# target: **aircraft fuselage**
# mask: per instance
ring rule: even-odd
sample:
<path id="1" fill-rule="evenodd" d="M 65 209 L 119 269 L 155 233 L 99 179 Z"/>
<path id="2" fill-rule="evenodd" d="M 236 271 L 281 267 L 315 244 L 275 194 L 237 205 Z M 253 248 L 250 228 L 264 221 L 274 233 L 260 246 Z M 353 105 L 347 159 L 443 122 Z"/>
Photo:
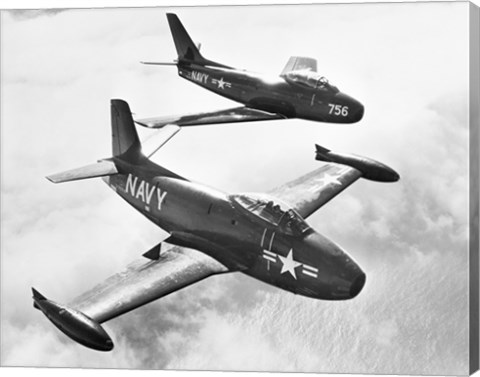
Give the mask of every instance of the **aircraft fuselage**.
<path id="1" fill-rule="evenodd" d="M 232 270 L 237 270 L 267 283 L 294 293 L 318 299 L 335 300 L 345 300 L 356 296 L 364 285 L 365 275 L 351 257 L 337 245 L 310 228 L 301 234 L 294 234 L 285 231 L 285 226 L 268 222 L 245 209 L 234 200 L 235 196 L 184 179 L 150 162 L 146 166 L 144 162 L 136 166 L 117 161 L 125 173 L 103 178 L 119 195 L 158 226 L 171 234 L 167 242 L 199 250 L 211 256 Z"/>
<path id="2" fill-rule="evenodd" d="M 298 83 L 292 83 L 279 76 L 265 76 L 251 72 L 227 68 L 191 64 L 178 64 L 178 75 L 202 87 L 222 96 L 250 107 L 268 112 L 281 114 L 287 118 L 299 118 L 308 120 L 335 123 L 356 123 L 363 117 L 364 108 L 361 103 L 330 85 L 320 88 L 314 88 Z"/>

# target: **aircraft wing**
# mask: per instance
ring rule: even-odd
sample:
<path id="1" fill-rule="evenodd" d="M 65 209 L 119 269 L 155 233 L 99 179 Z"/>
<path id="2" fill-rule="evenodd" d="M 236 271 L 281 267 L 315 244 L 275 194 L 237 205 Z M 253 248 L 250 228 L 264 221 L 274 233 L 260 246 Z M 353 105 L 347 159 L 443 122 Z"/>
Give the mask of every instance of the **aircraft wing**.
<path id="1" fill-rule="evenodd" d="M 162 250 L 157 260 L 152 260 L 145 258 L 140 259 L 132 263 L 123 271 L 114 275 L 77 298 L 67 306 L 70 308 L 79 311 L 98 323 L 102 323 L 150 302 L 201 280 L 211 275 L 228 272 L 227 268 L 219 262 L 205 254 L 197 250 L 176 246 L 172 246 L 166 250 Z"/>
<path id="2" fill-rule="evenodd" d="M 291 205 L 302 217 L 306 218 L 333 198 L 354 182 L 361 177 L 365 179 L 380 182 L 394 182 L 400 179 L 399 174 L 394 170 L 388 166 L 373 159 L 351 154 L 336 153 L 328 149 L 317 144 L 316 147 L 316 160 L 327 162 L 322 167 L 281 186 L 271 191 L 269 194 Z"/>
<path id="3" fill-rule="evenodd" d="M 289 72 L 301 70 L 309 70 L 313 72 L 317 72 L 317 63 L 316 59 L 305 57 L 292 56 L 287 63 L 280 75 L 282 77 Z"/>
<path id="4" fill-rule="evenodd" d="M 111 277 L 80 296 L 67 306 L 48 299 L 32 287 L 34 307 L 38 309 L 60 330 L 72 339 L 87 347 L 102 351 L 109 351 L 113 349 L 113 341 L 100 324 L 201 280 L 211 275 L 228 272 L 228 268 L 214 259 L 196 250 L 167 244 L 170 248 L 161 252 L 161 247 L 166 244 L 162 242 L 144 254 L 146 259 L 137 260 L 131 264 L 123 271 Z"/>
<path id="5" fill-rule="evenodd" d="M 329 201 L 362 176 L 361 172 L 353 167 L 342 165 L 335 163 L 328 163 L 323 166 L 309 173 L 283 185 L 269 192 L 273 196 L 289 204 L 305 219 Z"/>
<path id="6" fill-rule="evenodd" d="M 243 122 L 285 119 L 285 117 L 275 113 L 271 113 L 247 107 L 237 107 L 223 110 L 193 114 L 168 116 L 164 117 L 157 117 L 138 120 L 134 121 L 138 124 L 145 127 L 154 128 L 161 128 L 167 125 L 177 125 L 182 127 L 191 126 L 197 126 L 217 124 Z"/>

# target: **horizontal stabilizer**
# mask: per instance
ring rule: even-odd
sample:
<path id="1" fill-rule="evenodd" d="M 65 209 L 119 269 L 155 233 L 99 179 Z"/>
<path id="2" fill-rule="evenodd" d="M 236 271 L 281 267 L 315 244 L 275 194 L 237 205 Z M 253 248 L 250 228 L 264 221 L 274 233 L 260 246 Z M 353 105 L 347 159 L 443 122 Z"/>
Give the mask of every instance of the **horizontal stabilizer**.
<path id="1" fill-rule="evenodd" d="M 103 160 L 97 163 L 55 174 L 45 177 L 49 180 L 54 183 L 60 183 L 65 182 L 85 179 L 105 176 L 117 174 L 118 172 L 116 165 L 111 161 Z"/>
<path id="2" fill-rule="evenodd" d="M 146 65 L 154 65 L 171 66 L 175 66 L 179 65 L 175 62 L 145 62 L 141 61 L 140 63 Z"/>
<path id="3" fill-rule="evenodd" d="M 177 125 L 182 127 L 193 126 L 198 126 L 230 123 L 259 121 L 285 119 L 285 117 L 275 113 L 271 113 L 246 107 L 237 107 L 235 108 L 227 109 L 194 114 L 180 115 L 174 115 L 170 116 L 149 118 L 140 120 L 136 120 L 136 123 L 142 126 L 152 128 L 161 128 L 167 125 Z"/>
<path id="4" fill-rule="evenodd" d="M 150 157 L 153 155 L 164 145 L 177 133 L 180 131 L 180 127 L 176 125 L 166 125 L 166 126 L 157 131 L 142 142 L 142 152 L 146 157 Z M 139 122 L 136 123 L 143 125 Z"/>

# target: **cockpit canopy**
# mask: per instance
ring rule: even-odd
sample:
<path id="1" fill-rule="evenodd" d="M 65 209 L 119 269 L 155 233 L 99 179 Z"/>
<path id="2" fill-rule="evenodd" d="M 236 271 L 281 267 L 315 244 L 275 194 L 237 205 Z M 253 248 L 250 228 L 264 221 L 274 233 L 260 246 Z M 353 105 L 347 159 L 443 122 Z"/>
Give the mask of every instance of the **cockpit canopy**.
<path id="1" fill-rule="evenodd" d="M 302 84 L 311 88 L 319 90 L 330 91 L 335 93 L 339 92 L 338 88 L 330 84 L 326 78 L 318 73 L 307 69 L 308 70 L 302 70 L 292 71 L 285 74 L 284 77 L 286 81 L 295 84 Z"/>
<path id="2" fill-rule="evenodd" d="M 271 198 L 266 195 L 254 194 L 237 194 L 230 197 L 238 204 L 251 213 L 272 224 L 280 227 L 284 229 L 287 234 L 302 234 L 311 228 L 305 221 L 296 211 L 286 204 L 275 199 Z"/>

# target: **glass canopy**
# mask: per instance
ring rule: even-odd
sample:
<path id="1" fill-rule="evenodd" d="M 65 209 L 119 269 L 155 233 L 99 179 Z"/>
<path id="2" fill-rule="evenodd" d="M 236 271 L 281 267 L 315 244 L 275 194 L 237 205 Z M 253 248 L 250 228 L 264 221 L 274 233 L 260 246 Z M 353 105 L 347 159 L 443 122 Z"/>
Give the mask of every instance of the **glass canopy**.
<path id="1" fill-rule="evenodd" d="M 301 234 L 310 228 L 303 218 L 293 209 L 286 204 L 277 200 L 264 195 L 256 194 L 239 194 L 231 196 L 233 200 L 245 209 L 253 214 L 274 225 L 282 227 L 286 230 L 287 233 L 296 234 Z"/>
<path id="2" fill-rule="evenodd" d="M 330 90 L 338 93 L 338 89 L 334 86 L 330 85 L 328 80 L 323 75 L 322 77 L 319 73 L 308 70 L 298 70 L 296 71 L 289 72 L 284 75 L 286 80 L 293 83 L 302 84 L 307 86 L 313 89 L 317 89 Z"/>

